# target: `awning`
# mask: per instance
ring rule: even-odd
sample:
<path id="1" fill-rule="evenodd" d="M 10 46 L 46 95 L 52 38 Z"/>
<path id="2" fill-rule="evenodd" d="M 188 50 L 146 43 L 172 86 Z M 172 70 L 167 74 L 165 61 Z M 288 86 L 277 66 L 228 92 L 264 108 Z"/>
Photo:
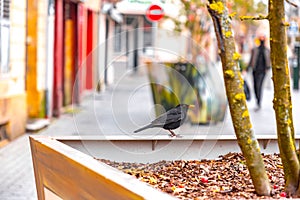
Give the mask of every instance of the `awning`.
<path id="1" fill-rule="evenodd" d="M 102 7 L 102 13 L 108 15 L 110 18 L 118 23 L 123 23 L 123 17 L 122 15 L 116 8 L 112 3 L 104 3 Z"/>

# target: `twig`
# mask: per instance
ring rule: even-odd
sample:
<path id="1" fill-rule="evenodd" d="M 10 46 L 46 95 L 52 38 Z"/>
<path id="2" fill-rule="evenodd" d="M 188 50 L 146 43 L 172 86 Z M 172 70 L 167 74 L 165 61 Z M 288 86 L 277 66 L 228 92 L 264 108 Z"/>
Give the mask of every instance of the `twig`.
<path id="1" fill-rule="evenodd" d="M 248 20 L 264 20 L 269 18 L 268 14 L 267 16 L 261 15 L 257 16 L 256 17 L 254 16 L 241 16 L 240 19 L 241 21 Z"/>
<path id="2" fill-rule="evenodd" d="M 298 8 L 298 5 L 296 3 L 289 1 L 291 0 L 286 0 L 286 2 L 295 7 Z"/>

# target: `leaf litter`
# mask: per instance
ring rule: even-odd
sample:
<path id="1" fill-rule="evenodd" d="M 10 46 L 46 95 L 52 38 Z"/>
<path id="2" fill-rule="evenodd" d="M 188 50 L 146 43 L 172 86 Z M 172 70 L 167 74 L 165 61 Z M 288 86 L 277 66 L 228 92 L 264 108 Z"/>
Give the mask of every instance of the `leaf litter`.
<path id="1" fill-rule="evenodd" d="M 137 178 L 139 180 L 147 183 L 154 187 L 172 195 L 180 199 L 186 200 L 215 199 L 280 199 L 284 191 L 284 177 L 282 163 L 278 154 L 262 155 L 272 188 L 271 197 L 259 196 L 255 193 L 254 187 L 245 163 L 245 160 L 241 153 L 229 153 L 214 160 L 188 160 L 162 161 L 147 164 L 141 163 L 118 162 L 102 159 L 96 159 L 102 162 L 118 169 Z"/>

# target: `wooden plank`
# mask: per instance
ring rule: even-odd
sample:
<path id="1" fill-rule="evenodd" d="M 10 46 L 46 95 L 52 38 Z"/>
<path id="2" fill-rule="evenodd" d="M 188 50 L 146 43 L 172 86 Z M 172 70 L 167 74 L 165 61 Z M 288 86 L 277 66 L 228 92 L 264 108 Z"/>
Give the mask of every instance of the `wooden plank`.
<path id="1" fill-rule="evenodd" d="M 174 199 L 174 198 L 142 183 L 136 179 L 104 164 L 97 161 L 93 158 L 55 140 L 47 137 L 31 136 L 30 141 L 32 150 L 32 154 L 35 171 L 39 199 L 44 199 L 44 194 L 40 187 L 43 185 L 63 199 L 95 199 L 99 200 L 106 199 L 112 200 L 131 199 Z"/>
<path id="2" fill-rule="evenodd" d="M 40 172 L 39 166 L 39 162 L 37 157 L 36 155 L 38 150 L 37 149 L 37 142 L 34 141 L 32 137 L 30 137 L 30 144 L 32 156 L 33 165 L 34 169 L 35 179 L 36 184 L 37 194 L 39 200 L 43 200 L 45 199 L 44 188 L 42 176 Z"/>
<path id="3" fill-rule="evenodd" d="M 182 135 L 182 137 L 171 137 L 167 135 L 141 135 L 138 137 L 131 136 L 127 135 L 85 135 L 83 136 L 55 136 L 54 138 L 57 140 L 88 140 L 97 140 L 118 141 L 134 141 L 132 140 L 139 141 L 144 141 L 163 140 L 236 140 L 236 136 L 234 135 Z M 275 135 L 256 135 L 257 140 L 277 139 L 277 135 L 273 134 Z M 300 139 L 300 135 L 296 135 L 294 139 L 299 140 Z"/>

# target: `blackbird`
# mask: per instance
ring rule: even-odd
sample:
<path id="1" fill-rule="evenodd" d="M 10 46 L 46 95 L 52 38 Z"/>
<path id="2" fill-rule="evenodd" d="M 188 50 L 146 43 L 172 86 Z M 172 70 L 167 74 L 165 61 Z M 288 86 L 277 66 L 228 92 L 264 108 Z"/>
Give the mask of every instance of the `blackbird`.
<path id="1" fill-rule="evenodd" d="M 171 133 L 171 137 L 176 136 L 176 135 L 172 130 L 177 128 L 181 126 L 185 120 L 187 115 L 188 108 L 193 106 L 191 105 L 184 104 L 180 104 L 175 107 L 162 114 L 157 118 L 150 123 L 150 124 L 143 127 L 134 131 L 134 133 L 136 133 L 149 128 L 159 127 L 169 131 Z"/>

